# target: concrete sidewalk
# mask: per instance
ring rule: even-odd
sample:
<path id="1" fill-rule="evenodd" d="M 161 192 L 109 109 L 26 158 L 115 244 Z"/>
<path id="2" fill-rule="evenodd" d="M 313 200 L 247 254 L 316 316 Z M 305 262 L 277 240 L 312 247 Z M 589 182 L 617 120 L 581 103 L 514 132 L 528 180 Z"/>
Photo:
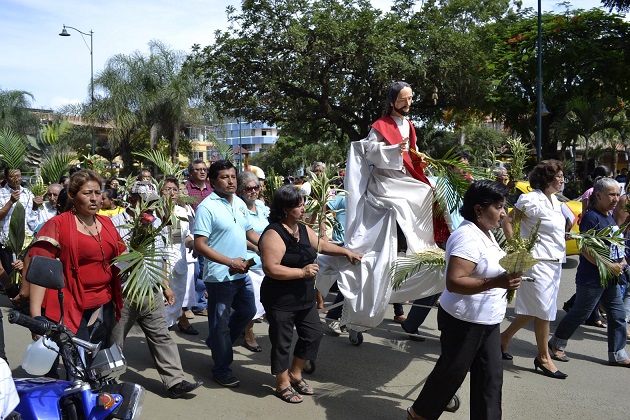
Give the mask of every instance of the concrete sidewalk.
<path id="1" fill-rule="evenodd" d="M 235 347 L 234 373 L 241 381 L 241 387 L 233 389 L 222 388 L 211 379 L 212 359 L 204 341 L 207 335 L 207 323 L 199 316 L 191 321 L 201 333 L 198 337 L 172 332 L 178 344 L 187 379 L 201 380 L 205 384 L 196 391 L 196 397 L 186 400 L 169 400 L 152 362 L 144 336 L 138 327 L 133 328 L 125 344 L 125 353 L 129 367 L 121 379 L 141 384 L 149 391 L 145 400 L 142 419 L 241 419 L 246 418 L 269 419 L 291 418 L 310 419 L 406 419 L 405 409 L 412 404 L 439 356 L 439 332 L 436 328 L 435 312 L 431 313 L 419 331 L 428 338 L 425 342 L 408 341 L 399 326 L 392 321 L 393 310 L 381 326 L 401 333 L 373 330 L 364 333 L 364 343 L 359 346 L 351 346 L 347 335 L 337 337 L 325 335 L 313 373 L 304 377 L 315 387 L 316 395 L 297 405 L 284 403 L 272 395 L 275 379 L 270 375 L 267 324 L 254 324 L 263 353 L 252 353 L 240 346 Z M 570 342 L 567 352 L 572 361 L 568 363 L 556 362 L 558 368 L 570 376 L 565 380 L 550 379 L 534 372 L 533 361 L 536 351 L 532 324 L 517 334 L 509 349 L 515 360 L 504 363 L 503 414 L 504 419 L 628 419 L 627 398 L 630 369 L 607 366 L 607 346 L 605 330 L 593 327 L 581 327 Z M 7 323 L 5 315 L 4 323 L 7 352 L 14 377 L 28 376 L 19 366 L 24 348 L 30 341 L 30 331 Z M 575 289 L 574 280 L 577 257 L 570 257 L 564 269 L 558 302 L 559 306 L 572 295 Z M 469 419 L 469 383 L 467 379 L 460 390 L 461 408 L 455 413 L 444 413 L 442 419 Z M 511 306 L 501 330 L 513 319 L 514 313 Z M 557 320 L 552 323 L 552 333 L 565 312 L 559 309 Z M 2 296 L 4 314 L 8 313 L 6 297 Z"/>

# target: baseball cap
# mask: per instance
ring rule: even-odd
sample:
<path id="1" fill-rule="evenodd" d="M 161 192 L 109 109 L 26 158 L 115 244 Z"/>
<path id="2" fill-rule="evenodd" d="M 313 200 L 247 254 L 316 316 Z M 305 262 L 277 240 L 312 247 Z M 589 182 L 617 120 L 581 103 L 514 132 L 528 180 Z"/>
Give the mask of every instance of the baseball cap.
<path id="1" fill-rule="evenodd" d="M 159 194 L 158 196 L 157 190 L 154 184 L 149 181 L 135 181 L 131 189 L 131 194 L 139 194 L 143 201 L 147 202 L 156 201 L 160 199 Z"/>

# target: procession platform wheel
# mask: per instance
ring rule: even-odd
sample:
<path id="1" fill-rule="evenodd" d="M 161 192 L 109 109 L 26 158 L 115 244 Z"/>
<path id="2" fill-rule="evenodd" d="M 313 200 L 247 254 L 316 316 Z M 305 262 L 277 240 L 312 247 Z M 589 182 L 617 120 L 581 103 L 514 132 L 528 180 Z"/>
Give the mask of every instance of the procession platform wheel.
<path id="1" fill-rule="evenodd" d="M 311 374 L 315 371 L 316 366 L 314 361 L 308 360 L 306 360 L 303 370 L 304 373 Z"/>
<path id="2" fill-rule="evenodd" d="M 455 394 L 447 406 L 445 410 L 449 412 L 455 412 L 459 409 L 460 405 L 460 399 L 458 394 Z"/>
<path id="3" fill-rule="evenodd" d="M 353 330 L 349 330 L 349 339 L 350 343 L 354 346 L 360 346 L 363 342 L 363 336 L 362 332 L 360 332 Z"/>

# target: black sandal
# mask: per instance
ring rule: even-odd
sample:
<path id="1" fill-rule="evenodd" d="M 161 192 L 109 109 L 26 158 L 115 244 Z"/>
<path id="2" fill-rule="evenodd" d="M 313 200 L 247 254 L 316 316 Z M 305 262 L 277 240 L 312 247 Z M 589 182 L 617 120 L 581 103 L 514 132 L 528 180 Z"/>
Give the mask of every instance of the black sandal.
<path id="1" fill-rule="evenodd" d="M 291 384 L 299 394 L 304 395 L 313 395 L 314 393 L 313 389 L 312 389 L 306 381 L 303 378 L 298 381 L 292 382 L 291 383 Z"/>
<path id="2" fill-rule="evenodd" d="M 290 385 L 286 388 L 280 391 L 274 390 L 274 395 L 285 402 L 294 404 L 303 402 L 303 399 L 297 391 Z M 296 397 L 300 397 L 300 400 L 292 400 Z"/>

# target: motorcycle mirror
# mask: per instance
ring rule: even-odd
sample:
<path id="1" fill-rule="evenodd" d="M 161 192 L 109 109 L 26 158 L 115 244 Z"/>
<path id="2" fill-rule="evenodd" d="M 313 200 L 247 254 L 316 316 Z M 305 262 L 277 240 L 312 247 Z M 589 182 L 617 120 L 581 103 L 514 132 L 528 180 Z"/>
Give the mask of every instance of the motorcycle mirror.
<path id="1" fill-rule="evenodd" d="M 63 272 L 63 268 L 62 264 L 59 260 L 41 256 L 34 256 L 30 261 L 26 274 L 27 281 L 33 284 L 46 288 L 60 290 L 64 287 Z"/>

